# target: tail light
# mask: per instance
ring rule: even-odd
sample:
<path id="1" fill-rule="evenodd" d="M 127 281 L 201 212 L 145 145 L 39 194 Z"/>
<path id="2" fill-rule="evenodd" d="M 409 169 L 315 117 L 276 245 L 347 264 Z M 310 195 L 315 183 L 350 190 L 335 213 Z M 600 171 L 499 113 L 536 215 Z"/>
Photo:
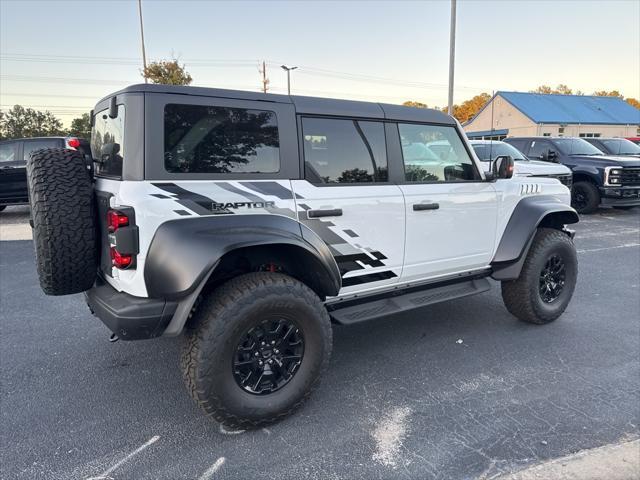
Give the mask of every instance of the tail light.
<path id="1" fill-rule="evenodd" d="M 127 207 L 119 210 L 111 209 L 107 211 L 107 225 L 109 234 L 110 254 L 111 262 L 113 266 L 119 269 L 127 269 L 133 266 L 138 244 L 138 232 L 137 228 L 133 223 L 133 209 Z"/>
<path id="2" fill-rule="evenodd" d="M 80 145 L 80 142 L 78 138 L 72 137 L 67 140 L 67 146 L 71 148 L 77 149 Z"/>

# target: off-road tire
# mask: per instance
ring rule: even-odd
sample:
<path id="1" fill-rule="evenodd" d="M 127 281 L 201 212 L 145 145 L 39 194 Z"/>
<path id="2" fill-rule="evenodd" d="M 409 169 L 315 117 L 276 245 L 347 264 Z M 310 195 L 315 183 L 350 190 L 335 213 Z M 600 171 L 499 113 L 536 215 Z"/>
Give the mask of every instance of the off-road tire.
<path id="1" fill-rule="evenodd" d="M 600 193 L 596 185 L 588 181 L 581 181 L 573 183 L 571 191 L 572 199 L 572 205 L 579 214 L 589 214 L 596 211 L 601 201 Z M 585 199 L 583 202 L 577 203 L 577 195 L 583 195 Z"/>
<path id="2" fill-rule="evenodd" d="M 577 254 L 572 240 L 566 233 L 554 229 L 542 228 L 537 231 L 518 279 L 511 281 L 503 281 L 501 285 L 503 301 L 508 311 L 522 321 L 537 324 L 545 324 L 554 321 L 563 313 L 572 297 L 576 284 L 578 269 Z M 564 260 L 566 275 L 565 282 L 562 292 L 552 303 L 544 303 L 539 290 L 540 275 L 547 261 L 552 255 L 558 255 Z"/>
<path id="3" fill-rule="evenodd" d="M 232 279 L 203 298 L 186 333 L 181 356 L 181 365 L 185 381 L 191 396 L 207 415 L 228 427 L 238 429 L 251 429 L 277 421 L 287 416 L 302 405 L 316 386 L 322 373 L 328 366 L 332 345 L 332 334 L 329 316 L 319 297 L 309 288 L 299 281 L 279 273 L 256 272 L 239 276 Z M 294 316 L 298 327 L 304 336 L 304 353 L 301 364 L 291 380 L 278 390 L 266 395 L 256 395 L 242 389 L 234 377 L 232 363 L 239 340 L 248 329 L 257 324 L 268 314 L 277 315 L 281 313 L 290 317 Z"/>
<path id="4" fill-rule="evenodd" d="M 92 181 L 82 154 L 77 151 L 66 149 L 45 149 L 33 152 L 27 162 L 27 174 L 37 269 L 41 287 L 47 295 L 64 295 L 82 292 L 91 288 L 95 280 L 98 266 L 98 243 L 96 209 Z"/>

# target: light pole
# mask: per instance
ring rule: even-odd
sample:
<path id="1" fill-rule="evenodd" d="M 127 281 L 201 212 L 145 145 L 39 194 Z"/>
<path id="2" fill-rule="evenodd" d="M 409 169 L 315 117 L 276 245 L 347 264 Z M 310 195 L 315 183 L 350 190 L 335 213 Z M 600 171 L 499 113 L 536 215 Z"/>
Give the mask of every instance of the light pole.
<path id="1" fill-rule="evenodd" d="M 450 46 L 449 69 L 448 102 L 448 114 L 453 115 L 453 97 L 454 75 L 455 47 L 456 12 L 456 0 L 451 0 L 451 14 L 450 37 Z"/>
<path id="2" fill-rule="evenodd" d="M 138 0 L 138 5 L 140 25 L 141 41 L 142 52 L 143 60 L 143 72 L 145 73 L 144 77 L 145 83 L 149 82 L 146 76 L 146 69 L 147 65 L 146 60 L 146 55 L 144 37 L 143 23 L 142 10 L 142 6 L 141 1 L 143 0 Z"/>
<path id="3" fill-rule="evenodd" d="M 287 72 L 287 87 L 288 95 L 292 94 L 291 93 L 290 82 L 290 72 L 293 70 L 297 69 L 298 67 L 295 66 L 291 67 L 285 65 L 281 65 L 281 68 Z"/>

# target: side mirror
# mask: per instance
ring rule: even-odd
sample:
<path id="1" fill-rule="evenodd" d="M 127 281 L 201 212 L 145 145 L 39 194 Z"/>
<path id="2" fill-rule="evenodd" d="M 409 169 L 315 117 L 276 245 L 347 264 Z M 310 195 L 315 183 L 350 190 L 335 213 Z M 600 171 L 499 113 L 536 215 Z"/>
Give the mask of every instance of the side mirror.
<path id="1" fill-rule="evenodd" d="M 515 165 L 514 161 L 512 157 L 507 155 L 508 156 L 499 156 L 494 160 L 493 165 L 492 171 L 494 178 L 499 179 L 508 179 L 512 178 L 514 171 Z"/>
<path id="2" fill-rule="evenodd" d="M 547 153 L 546 157 L 548 161 L 555 162 L 557 162 L 557 158 L 558 158 L 557 152 L 553 150 L 549 150 Z"/>

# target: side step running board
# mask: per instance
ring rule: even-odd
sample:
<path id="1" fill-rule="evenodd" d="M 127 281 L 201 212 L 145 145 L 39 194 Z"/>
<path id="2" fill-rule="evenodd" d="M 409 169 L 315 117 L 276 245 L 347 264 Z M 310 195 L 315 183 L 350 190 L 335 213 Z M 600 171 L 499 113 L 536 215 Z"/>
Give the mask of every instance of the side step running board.
<path id="1" fill-rule="evenodd" d="M 488 291 L 492 287 L 486 278 L 480 278 L 442 286 L 433 286 L 423 289 L 367 302 L 355 304 L 345 304 L 344 306 L 332 304 L 329 312 L 333 320 L 341 324 L 351 324 L 415 309 L 421 307 Z"/>

